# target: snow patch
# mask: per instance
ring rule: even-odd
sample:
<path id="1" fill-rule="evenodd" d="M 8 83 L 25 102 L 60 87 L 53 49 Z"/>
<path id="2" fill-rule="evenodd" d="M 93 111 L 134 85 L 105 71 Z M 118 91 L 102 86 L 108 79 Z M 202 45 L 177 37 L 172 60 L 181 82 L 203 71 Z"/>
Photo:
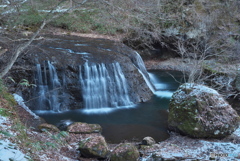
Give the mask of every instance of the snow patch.
<path id="1" fill-rule="evenodd" d="M 34 117 L 34 119 L 39 119 L 41 118 L 34 113 L 26 106 L 22 97 L 17 94 L 13 94 L 14 98 L 18 104 L 22 107 Z"/>
<path id="2" fill-rule="evenodd" d="M 217 91 L 206 86 L 192 83 L 186 83 L 182 85 L 181 84 L 180 88 L 191 89 L 193 89 L 193 91 L 192 91 L 194 95 L 198 95 L 198 93 L 202 93 L 203 92 L 207 93 L 218 94 L 218 93 Z"/>
<path id="3" fill-rule="evenodd" d="M 174 160 L 197 160 L 195 159 L 204 160 L 210 160 L 212 154 L 216 154 L 216 155 L 215 159 L 219 159 L 222 161 L 234 161 L 240 159 L 240 154 L 239 150 L 240 148 L 240 144 L 237 144 L 229 142 L 208 141 L 204 140 L 194 139 L 178 135 L 173 136 L 167 140 L 154 145 L 154 148 L 147 152 L 155 157 L 156 159 L 160 158 Z M 144 157 L 143 161 L 151 161 L 152 158 L 148 156 L 149 157 Z M 216 156 L 220 154 L 224 154 L 224 156 L 220 157 Z"/>
<path id="4" fill-rule="evenodd" d="M 4 161 L 13 160 L 15 161 L 19 160 L 23 161 L 27 161 L 30 159 L 27 156 L 17 149 L 15 144 L 12 143 L 8 140 L 0 140 L 0 160 Z"/>

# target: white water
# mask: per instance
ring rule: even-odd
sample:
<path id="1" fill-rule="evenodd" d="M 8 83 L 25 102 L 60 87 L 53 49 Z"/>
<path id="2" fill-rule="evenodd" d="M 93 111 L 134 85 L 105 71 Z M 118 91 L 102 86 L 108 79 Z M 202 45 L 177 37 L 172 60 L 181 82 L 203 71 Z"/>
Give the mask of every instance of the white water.
<path id="1" fill-rule="evenodd" d="M 151 81 L 155 87 L 156 91 L 153 93 L 158 97 L 162 97 L 171 98 L 173 94 L 173 91 L 166 90 L 168 89 L 168 85 L 166 83 L 162 83 L 161 80 L 158 79 L 154 74 L 150 73 L 148 73 Z"/>
<path id="2" fill-rule="evenodd" d="M 51 61 L 47 61 L 47 62 L 42 68 L 40 64 L 37 64 L 36 84 L 37 84 L 37 95 L 38 105 L 37 103 L 38 108 L 37 109 L 42 110 L 49 109 L 47 110 L 59 111 L 60 104 L 58 100 L 59 97 L 58 92 L 59 88 L 61 88 L 61 85 L 59 81 L 55 67 L 49 62 Z"/>
<path id="3" fill-rule="evenodd" d="M 91 53 L 83 52 L 76 52 L 70 49 L 61 48 L 57 48 L 49 47 L 51 48 L 63 51 L 67 51 L 66 52 L 75 54 L 86 55 L 90 54 Z M 76 46 L 80 46 L 81 44 L 76 45 L 78 44 L 74 45 Z M 85 44 L 82 44 L 82 46 L 85 46 Z"/>
<path id="4" fill-rule="evenodd" d="M 114 111 L 118 110 L 127 109 L 135 108 L 137 106 L 133 104 L 132 105 L 126 106 L 120 106 L 115 108 L 107 107 L 92 109 L 82 109 L 81 112 L 85 114 L 107 114 Z"/>
<path id="5" fill-rule="evenodd" d="M 116 108 L 133 107 L 133 103 L 130 98 L 130 94 L 128 88 L 128 83 L 122 71 L 120 64 L 117 62 L 109 64 L 90 64 L 87 59 L 84 65 L 79 66 L 79 81 L 81 91 L 78 92 L 82 94 L 84 112 L 88 113 L 94 113 L 94 110 L 98 109 L 102 109 L 102 112 L 105 113 L 112 110 L 107 108 Z M 53 64 L 49 60 L 42 65 L 38 64 L 36 66 L 36 76 L 35 76 L 37 88 L 36 87 L 35 98 L 37 99 L 36 110 L 50 110 L 56 112 L 62 111 L 60 96 L 64 97 L 63 94 L 60 94 L 63 88 L 60 82 L 58 77 L 57 72 Z M 134 63 L 139 72 L 143 77 L 146 83 L 152 92 L 156 94 L 155 88 L 151 82 L 148 74 L 142 59 L 136 51 L 136 55 L 134 58 Z M 76 53 L 70 49 L 56 48 L 54 49 L 63 50 L 67 52 Z M 64 85 L 64 79 L 63 82 Z"/>
<path id="6" fill-rule="evenodd" d="M 146 74 L 142 74 L 144 73 L 139 69 L 138 70 L 139 72 L 143 77 L 150 90 L 154 93 L 156 92 L 154 87 L 151 82 L 145 75 Z"/>
<path id="7" fill-rule="evenodd" d="M 100 64 L 89 65 L 87 61 L 85 64 L 79 67 L 79 77 L 82 90 L 84 106 L 85 109 L 95 109 L 111 107 L 128 106 L 133 104 L 130 100 L 128 93 L 130 93 L 128 91 L 127 82 L 125 77 L 119 64 L 120 63 L 114 63 L 106 65 L 102 63 Z"/>
<path id="8" fill-rule="evenodd" d="M 152 83 L 149 79 L 150 78 L 145 77 L 147 76 L 142 72 L 146 72 L 144 73 L 148 74 L 146 68 L 142 59 L 140 55 L 136 52 L 134 53 L 136 53 L 136 57 L 137 61 L 136 60 L 138 70 L 139 72 L 143 77 L 150 90 L 154 93 L 155 93 L 155 89 Z"/>

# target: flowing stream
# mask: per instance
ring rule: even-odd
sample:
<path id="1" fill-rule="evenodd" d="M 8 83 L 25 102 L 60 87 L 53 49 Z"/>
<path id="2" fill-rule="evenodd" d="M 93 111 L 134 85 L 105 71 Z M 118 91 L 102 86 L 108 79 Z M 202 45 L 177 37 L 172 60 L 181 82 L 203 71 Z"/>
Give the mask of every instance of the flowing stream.
<path id="1" fill-rule="evenodd" d="M 151 80 L 154 85 L 156 90 L 154 94 L 150 100 L 144 103 L 141 103 L 134 105 L 131 104 L 127 106 L 123 105 L 116 108 L 102 108 L 95 111 L 87 111 L 83 109 L 73 110 L 68 111 L 64 112 L 44 111 L 45 110 L 38 111 L 34 111 L 35 113 L 44 118 L 47 122 L 58 126 L 62 123 L 68 124 L 72 122 L 78 122 L 76 121 L 91 123 L 96 123 L 101 125 L 103 129 L 102 133 L 106 138 L 108 142 L 113 143 L 118 143 L 124 140 L 133 141 L 131 140 L 140 141 L 144 136 L 149 136 L 153 137 L 156 141 L 160 141 L 164 140 L 168 138 L 167 127 L 167 118 L 168 112 L 167 112 L 169 101 L 174 91 L 177 89 L 182 78 L 182 73 L 173 71 L 167 71 L 154 70 L 148 71 Z M 97 81 L 105 81 L 103 78 Z M 173 74 L 174 78 L 171 76 Z"/>

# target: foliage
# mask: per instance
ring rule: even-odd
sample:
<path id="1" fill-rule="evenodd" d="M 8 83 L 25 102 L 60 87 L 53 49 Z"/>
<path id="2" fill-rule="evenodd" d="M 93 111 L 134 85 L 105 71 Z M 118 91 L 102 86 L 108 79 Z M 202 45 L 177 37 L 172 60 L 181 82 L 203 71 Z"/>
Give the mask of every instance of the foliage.
<path id="1" fill-rule="evenodd" d="M 35 87 L 37 86 L 35 84 L 31 84 L 27 79 L 22 79 L 18 82 L 17 82 L 11 77 L 7 77 L 8 81 L 9 80 L 17 86 L 16 92 L 17 91 L 21 89 L 21 91 L 23 91 L 28 88 Z"/>
<path id="2" fill-rule="evenodd" d="M 65 139 L 68 135 L 68 133 L 64 131 L 62 131 L 56 134 L 53 134 L 49 132 L 46 129 L 45 133 L 49 136 L 48 137 L 52 139 L 52 140 L 41 141 L 31 140 L 26 143 L 26 147 L 27 146 L 32 148 L 32 151 L 46 150 L 51 149 L 56 149 L 67 144 L 65 140 Z"/>
<path id="3" fill-rule="evenodd" d="M 2 134 L 8 137 L 14 136 L 13 135 L 6 131 L 1 131 L 0 129 L 0 134 Z"/>
<path id="4" fill-rule="evenodd" d="M 56 149 L 62 146 L 67 144 L 65 140 L 65 139 L 68 135 L 68 133 L 64 131 L 54 134 L 53 134 L 49 132 L 45 133 L 48 135 L 45 137 L 50 139 L 48 140 L 42 141 L 35 138 L 31 136 L 30 138 L 29 133 L 29 129 L 21 122 L 19 117 L 16 113 L 14 108 L 13 108 L 16 103 L 12 95 L 8 93 L 6 88 L 1 79 L 0 84 L 0 103 L 5 103 L 7 104 L 2 104 L 4 108 L 0 108 L 0 115 L 10 117 L 13 123 L 11 127 L 12 131 L 17 134 L 15 135 L 10 134 L 8 131 L 0 130 L 0 134 L 2 134 L 7 137 L 13 137 L 11 138 L 17 142 L 14 142 L 18 144 L 22 147 L 28 148 L 32 150 L 30 151 L 33 152 L 33 157 L 35 152 L 42 150 Z M 19 83 L 19 85 L 28 87 L 32 85 L 25 79 L 22 79 Z M 14 82 L 15 82 L 12 78 L 7 78 L 9 79 Z M 4 101 L 7 100 L 9 101 Z"/>
<path id="5" fill-rule="evenodd" d="M 31 86 L 36 87 L 36 85 L 34 84 L 30 84 L 28 80 L 24 79 L 22 79 L 19 83 L 20 86 L 29 87 L 33 87 Z"/>
<path id="6" fill-rule="evenodd" d="M 4 98 L 6 101 L 7 99 L 8 106 L 11 106 L 16 105 L 16 102 L 14 98 L 11 94 L 7 92 L 7 89 L 3 83 L 2 79 L 0 79 L 0 99 L 1 97 Z"/>
<path id="7" fill-rule="evenodd" d="M 202 37 L 203 40 L 210 40 L 221 39 L 222 43 L 215 49 L 223 53 L 219 58 L 223 58 L 222 55 L 227 56 L 233 53 L 237 53 L 233 49 L 231 53 L 226 53 L 227 49 L 234 48 L 235 43 L 229 43 L 225 36 L 230 37 L 239 34 L 239 9 L 240 3 L 236 1 L 225 2 L 227 1 L 216 0 L 209 2 L 205 0 L 202 1 L 198 0 L 193 1 L 183 0 L 170 1 L 164 0 L 150 0 L 146 1 L 142 0 L 125 0 L 121 1 L 115 0 L 108 1 L 104 0 L 98 1 L 93 1 L 89 0 L 85 5 L 61 16 L 50 23 L 51 26 L 58 27 L 72 31 L 87 33 L 91 32 L 103 34 L 109 34 L 113 35 L 124 34 L 125 37 L 124 42 L 135 48 L 148 47 L 153 47 L 154 44 L 159 43 L 160 45 L 169 47 L 170 43 L 174 43 L 171 39 L 169 43 L 168 37 L 174 36 L 175 38 L 180 39 L 184 38 L 191 39 Z M 8 22 L 12 27 L 22 25 L 24 29 L 33 30 L 41 23 L 46 13 L 45 11 L 49 10 L 59 3 L 58 9 L 60 10 L 73 5 L 67 1 L 60 2 L 56 0 L 45 1 L 37 0 L 21 4 L 14 8 L 18 8 L 18 12 L 15 14 L 9 14 L 4 20 Z M 72 1 L 74 3 L 78 2 Z M 60 14 L 56 12 L 55 14 Z"/>
<path id="8" fill-rule="evenodd" d="M 29 9 L 27 13 L 25 14 L 20 14 L 19 18 L 17 23 L 20 25 L 27 26 L 39 26 L 43 20 L 43 16 L 38 13 L 38 11 L 30 9 Z"/>
<path id="9" fill-rule="evenodd" d="M 4 108 L 0 108 L 0 116 L 8 117 L 12 114 L 9 112 L 10 111 Z"/>
<path id="10" fill-rule="evenodd" d="M 68 13 L 55 20 L 50 23 L 53 26 L 58 27 L 69 30 L 70 31 L 76 31 L 84 33 L 88 33 L 92 31 L 96 31 L 100 33 L 104 34 L 108 33 L 108 30 L 111 31 L 111 34 L 114 33 L 114 30 L 110 30 L 106 24 L 105 23 L 97 22 L 96 20 L 98 16 L 99 12 L 97 9 L 88 10 L 84 9 L 80 9 L 82 10 L 76 10 L 70 13 Z"/>

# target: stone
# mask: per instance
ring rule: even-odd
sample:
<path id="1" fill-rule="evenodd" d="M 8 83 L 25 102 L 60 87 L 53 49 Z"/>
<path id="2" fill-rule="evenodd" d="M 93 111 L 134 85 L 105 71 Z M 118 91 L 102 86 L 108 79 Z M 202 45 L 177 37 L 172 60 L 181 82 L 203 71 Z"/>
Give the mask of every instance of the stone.
<path id="1" fill-rule="evenodd" d="M 186 83 L 181 85 L 177 91 L 173 95 L 170 101 L 169 110 L 168 125 L 170 130 L 176 131 L 188 136 L 200 138 L 222 138 L 229 135 L 237 129 L 239 125 L 239 117 L 237 113 L 223 98 L 217 91 L 206 86 L 192 83 Z"/>
<path id="2" fill-rule="evenodd" d="M 152 145 L 156 143 L 154 139 L 153 138 L 148 136 L 148 137 L 143 138 L 142 143 L 144 145 Z"/>
<path id="3" fill-rule="evenodd" d="M 62 131 L 67 131 L 67 127 L 73 123 L 75 123 L 69 119 L 65 119 L 67 120 L 61 120 L 57 125 L 58 128 Z"/>
<path id="4" fill-rule="evenodd" d="M 67 127 L 67 131 L 70 133 L 79 133 L 77 134 L 82 133 L 101 133 L 102 129 L 102 127 L 98 124 L 89 124 L 80 122 L 77 122 L 73 123 Z"/>
<path id="5" fill-rule="evenodd" d="M 111 159 L 111 161 L 137 161 L 139 157 L 140 157 L 139 152 L 135 146 L 133 144 L 129 143 L 122 143 L 118 145 L 113 149 L 113 150 L 110 157 Z"/>
<path id="6" fill-rule="evenodd" d="M 102 136 L 92 136 L 80 141 L 79 144 L 79 148 L 81 155 L 85 156 L 83 157 L 96 158 L 106 158 L 109 153 L 109 149 L 106 142 L 104 137 Z"/>
<path id="7" fill-rule="evenodd" d="M 240 90 L 240 70 L 238 70 L 237 75 L 234 82 L 236 90 L 239 92 Z"/>
<path id="8" fill-rule="evenodd" d="M 40 124 L 38 127 L 40 131 L 45 132 L 45 130 L 52 132 L 59 132 L 60 130 L 54 125 L 46 123 L 42 123 L 44 124 Z"/>

